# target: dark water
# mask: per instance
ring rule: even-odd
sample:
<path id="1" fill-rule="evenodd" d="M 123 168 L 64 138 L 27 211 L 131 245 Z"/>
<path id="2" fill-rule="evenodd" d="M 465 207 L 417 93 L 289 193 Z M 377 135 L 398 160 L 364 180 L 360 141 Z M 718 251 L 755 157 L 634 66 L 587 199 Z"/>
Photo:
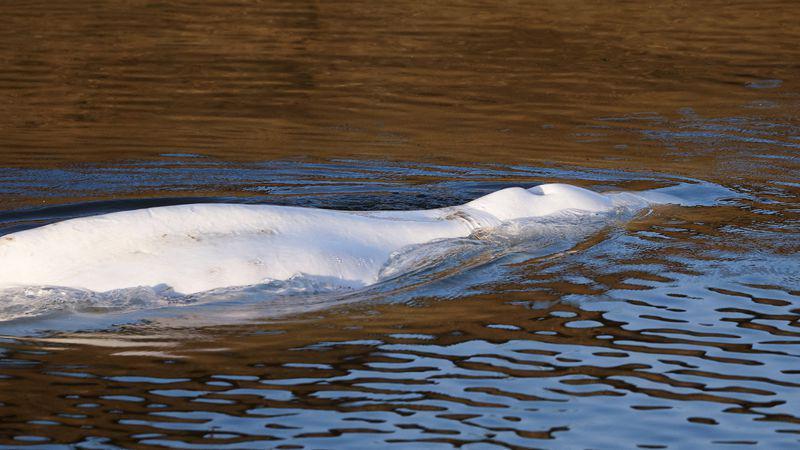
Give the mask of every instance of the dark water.
<path id="1" fill-rule="evenodd" d="M 662 207 L 522 251 L 406 277 L 404 282 L 337 297 L 307 295 L 264 299 L 253 298 L 157 308 L 63 307 L 0 324 L 0 445 L 4 448 L 417 448 L 796 448 L 800 443 L 800 231 L 800 7 L 791 1 L 680 3 L 597 2 L 481 3 L 123 2 L 3 2 L 0 11 L 0 235 L 73 217 L 151 206 L 195 202 L 270 203 L 355 210 L 432 208 L 461 203 L 503 187 L 560 181 L 600 190 L 639 190 L 685 182 L 706 182 L 736 194 L 703 207 Z"/>

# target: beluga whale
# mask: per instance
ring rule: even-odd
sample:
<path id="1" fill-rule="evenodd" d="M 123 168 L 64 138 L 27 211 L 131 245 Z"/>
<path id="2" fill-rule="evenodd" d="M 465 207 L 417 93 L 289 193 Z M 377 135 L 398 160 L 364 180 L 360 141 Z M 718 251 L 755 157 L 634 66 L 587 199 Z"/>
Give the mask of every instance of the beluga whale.
<path id="1" fill-rule="evenodd" d="M 594 215 L 612 212 L 621 208 L 636 210 L 660 203 L 682 203 L 677 197 L 658 191 L 600 193 L 572 185 L 554 183 L 527 188 L 513 187 L 500 190 L 461 205 L 427 210 L 403 211 L 341 211 L 288 206 L 225 204 L 190 204 L 125 211 L 68 220 L 10 234 L 0 237 L 0 289 L 30 286 L 54 286 L 103 292 L 145 286 L 167 286 L 176 293 L 188 295 L 220 288 L 251 285 L 289 279 L 300 275 L 335 280 L 343 286 L 358 288 L 379 282 L 382 267 L 398 252 L 411 246 L 444 239 L 467 237 L 517 220 L 564 215 Z"/>

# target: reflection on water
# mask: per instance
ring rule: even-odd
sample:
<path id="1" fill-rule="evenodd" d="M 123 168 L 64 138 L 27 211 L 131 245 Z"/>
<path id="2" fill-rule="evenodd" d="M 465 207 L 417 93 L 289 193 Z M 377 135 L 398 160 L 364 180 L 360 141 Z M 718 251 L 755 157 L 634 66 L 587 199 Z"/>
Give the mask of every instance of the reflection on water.
<path id="1" fill-rule="evenodd" d="M 514 448 L 544 447 L 553 438 L 559 446 L 612 448 L 623 441 L 643 445 L 674 443 L 684 447 L 753 442 L 772 449 L 797 444 L 797 309 L 798 294 L 774 287 L 736 284 L 734 280 L 703 278 L 667 254 L 648 263 L 662 269 L 657 277 L 640 267 L 612 264 L 596 268 L 581 263 L 615 250 L 599 246 L 597 251 L 538 265 L 532 288 L 509 284 L 492 294 L 450 301 L 421 300 L 415 305 L 365 305 L 290 321 L 248 327 L 171 331 L 144 327 L 117 334 L 7 344 L 3 383 L 25 391 L 25 396 L 9 397 L 3 409 L 4 428 L 16 436 L 41 436 L 64 442 L 112 440 L 119 445 L 146 444 L 188 448 L 262 448 L 287 444 L 309 447 L 365 447 L 381 443 L 425 443 L 425 448 L 445 448 L 479 441 Z M 643 229 L 614 247 L 635 247 L 642 244 Z M 580 273 L 555 271 L 553 265 L 584 266 Z"/>
<path id="2" fill-rule="evenodd" d="M 730 188 L 740 196 L 710 206 L 657 208 L 630 221 L 608 224 L 541 254 L 519 254 L 461 267 L 431 283 L 414 283 L 322 307 L 274 298 L 257 311 L 241 302 L 162 310 L 144 317 L 88 310 L 60 322 L 40 319 L 0 324 L 0 444 L 0 448 L 372 448 L 378 445 L 399 448 L 794 448 L 800 443 L 800 184 L 797 68 L 800 8 L 786 1 L 697 4 L 618 2 L 467 3 L 166 2 L 81 2 L 0 3 L 0 193 L 0 235 L 77 216 L 150 206 L 205 201 L 284 204 L 343 209 L 415 209 L 457 204 L 502 187 L 560 181 L 602 190 L 637 190 L 702 179 Z"/>

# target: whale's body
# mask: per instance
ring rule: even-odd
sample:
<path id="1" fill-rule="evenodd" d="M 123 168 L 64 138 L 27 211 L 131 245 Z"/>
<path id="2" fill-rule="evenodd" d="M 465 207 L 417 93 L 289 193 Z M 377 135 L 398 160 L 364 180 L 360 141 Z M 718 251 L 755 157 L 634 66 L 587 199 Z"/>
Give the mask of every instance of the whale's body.
<path id="1" fill-rule="evenodd" d="M 491 228 L 515 219 L 556 215 L 567 211 L 589 214 L 610 211 L 620 207 L 644 207 L 653 202 L 670 202 L 670 198 L 629 193 L 603 194 L 564 184 L 545 184 L 528 189 L 510 188 L 501 190 L 462 205 L 431 210 L 354 212 L 267 205 L 195 204 L 144 209 L 69 220 L 0 237 L 0 288 L 26 286 L 55 286 L 85 289 L 101 292 L 132 287 L 167 285 L 179 293 L 190 294 L 222 287 L 250 285 L 276 280 L 285 280 L 300 274 L 334 279 L 350 287 L 360 287 L 376 282 L 383 266 L 395 252 L 411 245 L 447 238 L 467 237 L 478 229 Z"/>

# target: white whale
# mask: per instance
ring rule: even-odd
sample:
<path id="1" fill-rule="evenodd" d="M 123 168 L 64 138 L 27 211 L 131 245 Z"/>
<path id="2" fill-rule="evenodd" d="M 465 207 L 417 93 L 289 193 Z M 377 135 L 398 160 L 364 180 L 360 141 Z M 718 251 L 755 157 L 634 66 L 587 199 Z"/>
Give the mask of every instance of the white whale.
<path id="1" fill-rule="evenodd" d="M 458 206 L 430 210 L 354 212 L 267 205 L 195 204 L 150 208 L 69 220 L 0 237 L 0 288 L 31 286 L 54 286 L 84 289 L 100 292 L 142 286 L 170 286 L 176 293 L 191 294 L 223 287 L 242 286 L 287 279 L 300 274 L 333 278 L 350 287 L 365 286 L 377 282 L 382 267 L 394 253 L 408 246 L 445 238 L 467 237 L 477 230 L 495 227 L 511 220 L 568 213 L 595 214 L 622 208 L 642 208 L 654 203 L 680 203 L 675 197 L 655 192 L 602 194 L 566 184 L 545 184 L 528 189 L 507 188 Z"/>

